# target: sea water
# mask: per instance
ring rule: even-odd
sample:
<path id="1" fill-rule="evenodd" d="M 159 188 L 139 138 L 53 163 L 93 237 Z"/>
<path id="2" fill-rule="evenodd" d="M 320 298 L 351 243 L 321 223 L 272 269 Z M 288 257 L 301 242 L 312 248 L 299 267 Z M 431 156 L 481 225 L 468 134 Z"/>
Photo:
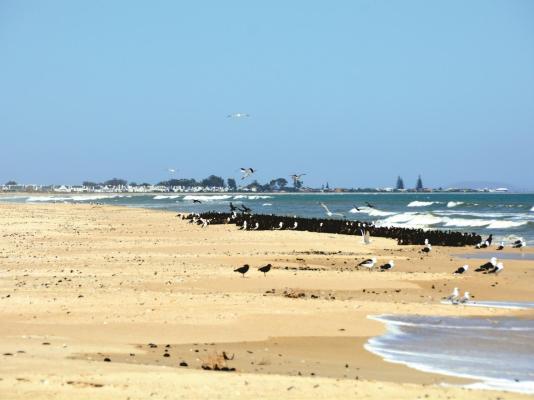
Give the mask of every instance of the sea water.
<path id="1" fill-rule="evenodd" d="M 327 217 L 320 203 L 326 204 L 332 212 L 343 213 L 345 218 L 350 220 L 371 221 L 380 226 L 394 226 L 416 228 L 453 230 L 479 233 L 486 236 L 493 232 L 496 241 L 504 240 L 508 243 L 519 237 L 526 239 L 528 243 L 534 240 L 534 194 L 472 193 L 349 193 L 271 194 L 251 193 L 196 193 L 126 194 L 64 194 L 36 196 L 9 194 L 0 197 L 0 202 L 19 202 L 32 203 L 55 202 L 80 203 L 97 202 L 105 204 L 164 209 L 180 212 L 229 211 L 229 203 L 244 204 L 256 213 L 274 214 L 309 217 Z M 200 200 L 202 204 L 194 203 L 193 200 Z M 366 202 L 370 202 L 373 207 L 366 206 Z"/>
<path id="2" fill-rule="evenodd" d="M 534 320 L 508 317 L 475 318 L 455 317 L 405 316 L 384 315 L 371 318 L 384 322 L 388 329 L 386 334 L 370 339 L 366 345 L 366 349 L 382 357 L 387 361 L 403 364 L 422 371 L 472 379 L 476 381 L 468 387 L 502 390 L 534 394 Z"/>

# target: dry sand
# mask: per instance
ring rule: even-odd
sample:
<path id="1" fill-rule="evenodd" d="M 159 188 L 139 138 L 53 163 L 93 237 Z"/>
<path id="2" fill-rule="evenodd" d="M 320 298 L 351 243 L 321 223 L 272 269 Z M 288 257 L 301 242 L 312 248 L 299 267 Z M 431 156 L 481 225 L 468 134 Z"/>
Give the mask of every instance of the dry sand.
<path id="1" fill-rule="evenodd" d="M 466 276 L 454 276 L 450 273 L 465 262 L 451 255 L 474 250 L 436 247 L 429 257 L 418 253 L 419 247 L 399 246 L 391 240 L 377 238 L 367 247 L 353 236 L 288 231 L 242 232 L 234 226 L 212 226 L 204 230 L 176 217 L 174 213 L 120 207 L 60 204 L 56 205 L 0 205 L 0 399 L 66 399 L 281 398 L 364 398 L 509 399 L 529 396 L 493 391 L 475 391 L 456 386 L 469 381 L 421 372 L 384 361 L 362 348 L 368 337 L 384 333 L 384 326 L 366 316 L 388 313 L 438 315 L 516 315 L 532 318 L 532 312 L 441 305 L 439 300 L 457 286 L 469 291 L 479 300 L 533 301 L 531 261 L 506 261 L 506 270 L 499 277 L 471 273 Z M 355 270 L 355 263 L 373 254 L 382 262 L 395 259 L 396 270 L 384 273 Z M 232 270 L 246 262 L 253 267 L 244 279 Z M 265 277 L 255 268 L 270 262 L 274 268 Z M 233 373 L 200 369 L 217 364 L 221 368 L 237 369 Z M 479 250 L 483 260 L 487 250 Z"/>

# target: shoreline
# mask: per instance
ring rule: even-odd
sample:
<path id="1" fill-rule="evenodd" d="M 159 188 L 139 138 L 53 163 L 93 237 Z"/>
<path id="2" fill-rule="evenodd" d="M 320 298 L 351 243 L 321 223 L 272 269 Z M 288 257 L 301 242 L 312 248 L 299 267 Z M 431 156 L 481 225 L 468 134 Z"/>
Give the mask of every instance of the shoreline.
<path id="1" fill-rule="evenodd" d="M 230 390 L 226 381 L 241 387 L 244 378 L 251 385 L 243 390 L 250 398 L 261 393 L 268 398 L 293 385 L 303 398 L 321 393 L 328 397 L 361 390 L 373 398 L 383 398 L 385 391 L 407 399 L 423 388 L 436 396 L 446 393 L 453 398 L 484 398 L 488 392 L 436 386 L 437 382 L 451 382 L 448 377 L 417 372 L 405 366 L 395 366 L 380 359 L 371 361 L 362 346 L 356 346 L 352 362 L 344 361 L 347 350 L 331 351 L 333 343 L 359 342 L 386 332 L 385 325 L 367 319 L 368 315 L 380 313 L 479 316 L 513 315 L 532 318 L 532 312 L 447 306 L 438 303 L 456 284 L 471 291 L 477 300 L 500 300 L 533 301 L 529 284 L 529 262 L 515 260 L 507 261 L 507 270 L 497 278 L 480 275 L 452 276 L 451 272 L 458 262 L 451 253 L 458 253 L 458 248 L 437 248 L 431 258 L 419 259 L 417 246 L 398 246 L 391 240 L 378 238 L 366 247 L 350 236 L 286 231 L 243 232 L 232 226 L 212 226 L 202 229 L 175 218 L 174 212 L 115 206 L 95 207 L 77 204 L 1 204 L 0 217 L 4 232 L 0 262 L 0 319 L 0 353 L 15 354 L 2 357 L 0 392 L 10 398 L 17 394 L 43 389 L 40 379 L 48 379 L 59 398 L 120 395 L 117 388 L 125 383 L 124 371 L 142 371 L 148 380 L 163 372 L 162 360 L 175 361 L 179 353 L 163 358 L 163 350 L 146 363 L 99 362 L 71 358 L 76 354 L 130 354 L 136 345 L 153 343 L 187 351 L 192 343 L 214 343 L 241 351 L 252 341 L 260 349 L 265 341 L 282 339 L 302 341 L 302 355 L 318 350 L 319 367 L 309 368 L 316 376 L 289 376 L 286 368 L 301 360 L 294 344 L 285 346 L 281 354 L 270 352 L 263 357 L 274 375 L 242 369 L 236 373 L 211 372 L 189 368 L 171 367 L 177 380 L 191 387 L 180 391 L 194 397 L 202 397 L 200 382 L 207 379 L 215 385 Z M 398 265 L 395 271 L 384 273 L 353 270 L 356 261 L 372 254 L 382 260 L 395 259 Z M 351 377 L 332 379 L 319 371 L 329 358 L 342 372 L 348 363 Z M 130 382 L 125 390 L 133 398 L 142 398 L 149 389 Z M 65 385 L 60 376 L 70 381 L 106 381 L 103 387 Z M 247 262 L 255 267 L 244 280 L 233 271 L 234 267 Z M 274 269 L 265 277 L 254 270 L 265 262 L 273 262 Z M 149 385 L 160 394 L 169 393 L 170 387 L 160 388 L 155 382 Z M 350 366 L 360 361 L 359 381 Z M 505 398 L 522 398 L 520 394 L 502 393 Z M 244 351 L 239 362 L 253 361 Z M 94 373 L 104 374 L 106 378 L 94 379 Z"/>

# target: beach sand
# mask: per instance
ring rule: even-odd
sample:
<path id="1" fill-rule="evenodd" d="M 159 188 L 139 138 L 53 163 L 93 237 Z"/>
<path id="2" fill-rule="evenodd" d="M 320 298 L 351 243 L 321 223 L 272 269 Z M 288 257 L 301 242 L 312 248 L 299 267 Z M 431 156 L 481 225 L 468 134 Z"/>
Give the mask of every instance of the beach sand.
<path id="1" fill-rule="evenodd" d="M 388 363 L 363 349 L 367 338 L 384 333 L 385 325 L 366 317 L 381 314 L 403 314 L 481 316 L 514 315 L 532 319 L 532 311 L 510 310 L 444 305 L 439 302 L 456 286 L 471 292 L 476 300 L 534 301 L 532 261 L 505 261 L 506 270 L 499 276 L 476 274 L 453 276 L 451 272 L 464 263 L 479 265 L 475 260 L 462 260 L 452 256 L 468 249 L 435 247 L 429 256 L 419 254 L 420 247 L 398 246 L 393 240 L 376 238 L 367 247 L 355 236 L 288 231 L 241 231 L 232 225 L 211 226 L 205 229 L 187 223 L 171 212 L 119 207 L 63 204 L 27 205 L 2 204 L 0 210 L 0 399 L 101 399 L 290 398 L 503 399 L 528 398 L 520 394 L 461 388 L 468 380 L 420 372 L 399 364 Z M 356 263 L 370 256 L 377 256 L 380 264 L 395 259 L 396 269 L 385 273 L 355 270 Z M 253 267 L 244 279 L 232 270 L 246 262 Z M 266 277 L 255 269 L 269 262 L 274 266 Z M 213 368 L 216 364 L 236 371 L 203 370 L 201 366 Z M 484 261 L 486 250 L 478 250 Z"/>

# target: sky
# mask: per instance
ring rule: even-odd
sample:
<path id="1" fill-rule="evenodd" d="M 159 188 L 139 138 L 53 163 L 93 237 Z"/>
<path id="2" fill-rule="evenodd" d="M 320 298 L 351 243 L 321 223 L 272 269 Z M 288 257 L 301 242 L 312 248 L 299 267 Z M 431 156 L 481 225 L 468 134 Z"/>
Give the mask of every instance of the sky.
<path id="1" fill-rule="evenodd" d="M 12 179 L 20 183 L 78 184 L 85 180 L 100 181 L 116 177 L 138 182 L 156 182 L 169 178 L 168 167 L 177 169 L 175 176 L 201 178 L 211 174 L 239 178 L 239 167 L 256 167 L 259 182 L 305 172 L 304 185 L 319 186 L 328 181 L 331 187 L 392 187 L 400 174 L 409 188 L 421 173 L 425 186 L 434 187 L 469 181 L 502 182 L 522 188 L 533 188 L 534 115 L 534 0 L 428 0 L 266 1 L 62 1 L 0 0 L 0 184 Z M 249 113 L 249 118 L 227 118 L 228 113 Z"/>

